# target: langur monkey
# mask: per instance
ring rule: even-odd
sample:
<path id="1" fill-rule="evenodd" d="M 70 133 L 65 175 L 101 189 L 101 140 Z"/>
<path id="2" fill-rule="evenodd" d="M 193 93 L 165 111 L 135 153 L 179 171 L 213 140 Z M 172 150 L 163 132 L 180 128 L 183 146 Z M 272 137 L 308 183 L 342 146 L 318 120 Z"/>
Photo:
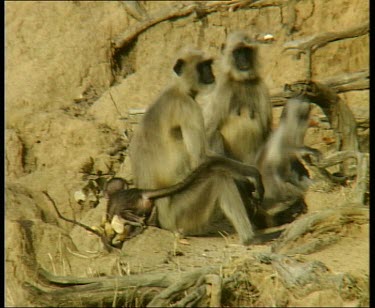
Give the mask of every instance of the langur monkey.
<path id="1" fill-rule="evenodd" d="M 189 173 L 199 165 L 206 156 L 206 139 L 204 130 L 203 117 L 199 106 L 194 99 L 198 92 L 211 89 L 215 80 L 211 70 L 212 59 L 205 56 L 201 51 L 188 49 L 182 51 L 173 68 L 175 75 L 172 84 L 164 90 L 156 101 L 149 108 L 144 115 L 139 126 L 135 132 L 130 144 L 131 167 L 134 175 L 135 186 L 153 189 L 172 185 L 183 179 Z"/>
<path id="2" fill-rule="evenodd" d="M 118 191 L 125 190 L 126 190 L 129 188 L 129 184 L 128 183 L 125 179 L 117 177 L 114 177 L 105 183 L 103 190 L 103 194 L 105 198 L 109 199 L 111 195 Z"/>
<path id="3" fill-rule="evenodd" d="M 311 182 L 308 171 L 301 162 L 301 157 L 305 155 L 313 155 L 319 159 L 320 154 L 318 150 L 304 146 L 304 137 L 309 123 L 310 103 L 298 98 L 293 98 L 288 100 L 282 112 L 278 128 L 272 133 L 264 146 L 257 155 L 256 161 L 256 165 L 261 173 L 263 181 L 265 185 L 265 197 L 262 205 L 264 209 L 269 209 L 280 203 L 290 204 L 294 202 L 300 203 L 305 212 L 307 208 L 302 197 Z"/>
<path id="4" fill-rule="evenodd" d="M 230 177 L 234 179 L 244 180 L 250 179 L 246 195 L 252 195 L 254 201 L 252 209 L 248 212 L 250 219 L 253 219 L 256 227 L 261 228 L 276 226 L 290 222 L 295 210 L 279 211 L 276 215 L 270 214 L 263 210 L 259 205 L 263 199 L 264 189 L 260 174 L 257 168 L 220 156 L 207 157 L 205 162 L 203 163 L 183 180 L 176 184 L 165 188 L 155 189 L 147 189 L 133 188 L 129 189 L 125 181 L 120 178 L 112 178 L 106 185 L 104 193 L 108 199 L 106 220 L 111 222 L 115 215 L 123 219 L 125 224 L 130 222 L 134 224 L 128 225 L 126 231 L 127 235 L 133 236 L 134 226 L 143 227 L 150 216 L 153 209 L 155 200 L 164 197 L 174 195 L 182 195 L 195 190 L 197 186 L 211 177 Z"/>
<path id="5" fill-rule="evenodd" d="M 307 171 L 299 160 L 290 154 L 283 147 L 287 145 L 286 141 L 280 140 L 296 138 L 294 152 L 302 150 L 303 140 L 308 122 L 309 105 L 296 105 L 292 101 L 285 109 L 285 117 L 281 126 L 273 136 L 271 141 L 267 141 L 271 133 L 272 115 L 272 104 L 269 97 L 268 89 L 261 77 L 258 70 L 258 46 L 246 33 L 238 31 L 232 33 L 228 36 L 221 63 L 221 71 L 213 94 L 204 111 L 207 132 L 211 149 L 219 153 L 248 164 L 255 164 L 258 157 L 259 168 L 262 176 L 265 189 L 265 199 L 262 204 L 263 209 L 273 208 L 297 215 L 306 210 L 300 188 L 296 187 L 306 185 L 308 176 Z M 246 204 L 246 182 L 236 181 L 237 186 Z M 286 184 L 282 185 L 283 181 L 289 181 L 288 176 L 293 176 L 295 184 Z M 293 171 L 282 173 L 278 168 L 289 168 Z M 295 203 L 282 202 L 290 199 L 299 201 Z M 267 142 L 264 154 L 258 154 Z M 303 121 L 298 117 L 304 116 Z M 254 208 L 250 204 L 250 210 Z"/>
<path id="6" fill-rule="evenodd" d="M 269 96 L 269 92 L 258 71 L 258 46 L 245 32 L 237 31 L 228 35 L 221 62 L 221 68 L 216 87 L 207 105 L 203 107 L 207 134 L 210 146 L 213 151 L 248 164 L 254 164 L 257 151 L 264 143 L 271 131 L 272 117 L 272 106 Z"/>
<path id="7" fill-rule="evenodd" d="M 212 176 L 227 176 L 244 180 L 250 178 L 256 180 L 253 182 L 249 182 L 250 186 L 248 193 L 259 193 L 259 195 L 254 194 L 254 199 L 262 200 L 264 192 L 260 174 L 257 168 L 243 164 L 239 162 L 219 156 L 207 157 L 206 161 L 180 182 L 174 185 L 165 188 L 155 189 L 146 189 L 134 188 L 128 189 L 127 183 L 122 178 L 114 178 L 107 182 L 105 190 L 105 195 L 108 199 L 107 210 L 107 221 L 112 221 L 113 217 L 117 215 L 126 220 L 142 223 L 149 218 L 154 204 L 154 200 L 160 198 L 172 195 L 181 194 L 188 190 L 192 190 L 203 181 Z M 259 187 L 255 187 L 254 184 L 259 184 Z"/>
<path id="8" fill-rule="evenodd" d="M 180 54 L 173 68 L 175 75 L 171 84 L 161 93 L 159 97 L 147 110 L 130 143 L 130 150 L 131 166 L 134 177 L 135 186 L 145 189 L 158 189 L 174 185 L 182 180 L 207 159 L 207 142 L 202 111 L 195 98 L 198 93 L 213 86 L 215 79 L 211 69 L 212 59 L 207 57 L 199 50 L 185 49 Z M 254 234 L 244 203 L 232 177 L 213 175 L 196 184 L 193 189 L 184 190 L 180 193 L 155 200 L 158 223 L 162 228 L 179 232 L 185 235 L 198 235 L 203 233 L 217 209 L 221 210 L 235 228 L 243 245 L 253 242 Z M 260 183 L 256 183 L 255 187 L 260 187 Z"/>

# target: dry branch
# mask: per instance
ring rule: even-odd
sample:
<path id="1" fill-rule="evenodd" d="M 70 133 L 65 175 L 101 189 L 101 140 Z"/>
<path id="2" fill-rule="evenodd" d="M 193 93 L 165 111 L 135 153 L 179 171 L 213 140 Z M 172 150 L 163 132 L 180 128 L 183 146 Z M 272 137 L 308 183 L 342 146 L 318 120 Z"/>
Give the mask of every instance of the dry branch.
<path id="1" fill-rule="evenodd" d="M 353 151 L 358 152 L 359 147 L 357 138 L 356 123 L 353 113 L 343 100 L 342 101 L 336 92 L 327 86 L 313 81 L 298 81 L 285 87 L 285 97 L 294 97 L 299 96 L 319 106 L 327 117 L 336 136 L 336 146 L 338 151 Z M 353 160 L 346 160 L 340 167 L 343 174 L 346 175 L 353 175 L 352 168 Z"/>
<path id="2" fill-rule="evenodd" d="M 292 257 L 274 253 L 262 253 L 251 257 L 247 257 L 240 262 L 229 263 L 221 266 L 206 267 L 185 273 L 178 272 L 162 273 L 151 273 L 126 276 L 85 278 L 55 276 L 43 270 L 39 270 L 39 281 L 44 287 L 28 285 L 32 295 L 37 298 L 38 305 L 53 306 L 119 306 L 123 307 L 134 306 L 192 307 L 199 306 L 219 307 L 224 305 L 235 306 L 242 302 L 232 302 L 237 297 L 251 296 L 251 303 L 255 306 L 268 306 L 271 302 L 262 300 L 262 294 L 269 294 L 270 286 L 265 278 L 272 275 L 283 292 L 279 292 L 286 300 L 291 296 L 303 297 L 315 291 L 330 289 L 334 292 L 342 295 L 343 275 L 332 274 L 323 263 L 315 261 L 307 261 L 300 257 Z M 353 222 L 366 223 L 368 218 L 361 222 L 360 215 L 353 213 L 345 223 Z M 359 281 L 354 281 L 349 274 L 345 274 L 351 279 L 351 287 L 358 289 L 361 285 Z M 221 299 L 222 289 L 231 299 L 225 298 L 225 304 Z M 354 298 L 359 298 L 367 292 L 363 291 L 355 294 Z M 336 219 L 333 225 L 337 225 Z M 271 284 L 275 286 L 275 280 Z"/>
<path id="3" fill-rule="evenodd" d="M 205 277 L 206 284 L 207 283 L 211 285 L 211 289 L 210 291 L 211 295 L 210 302 L 210 307 L 220 307 L 221 303 L 222 284 L 223 284 L 222 278 L 218 275 L 214 274 L 207 274 Z"/>
<path id="4" fill-rule="evenodd" d="M 352 112 L 342 99 L 338 96 L 336 91 L 332 89 L 333 85 L 340 86 L 346 85 L 351 82 L 356 82 L 361 81 L 361 84 L 368 84 L 369 72 L 366 70 L 355 73 L 337 76 L 326 80 L 326 84 L 312 81 L 298 81 L 289 85 L 285 85 L 283 93 L 274 94 L 274 97 L 281 98 L 286 100 L 291 97 L 300 97 L 309 101 L 319 106 L 327 117 L 332 128 L 336 136 L 336 147 L 338 152 L 331 157 L 327 158 L 320 162 L 315 162 L 311 167 L 316 173 L 319 176 L 335 183 L 345 183 L 347 177 L 357 175 L 357 181 L 355 189 L 356 195 L 355 201 L 361 203 L 365 203 L 366 196 L 368 189 L 368 159 L 367 154 L 359 152 L 359 148 L 357 132 L 357 124 Z M 340 170 L 344 177 L 335 177 L 324 169 L 335 164 L 340 164 Z"/>
<path id="5" fill-rule="evenodd" d="M 338 93 L 343 92 L 355 90 L 362 90 L 369 89 L 369 79 L 370 75 L 368 69 L 364 69 L 356 72 L 348 73 L 341 74 L 317 81 L 329 87 L 337 91 Z"/>
<path id="6" fill-rule="evenodd" d="M 348 38 L 358 37 L 367 34 L 369 31 L 369 21 L 359 26 L 348 30 L 337 32 L 330 32 L 322 33 L 308 37 L 293 41 L 288 42 L 284 44 L 284 49 L 296 49 L 305 51 L 309 50 L 313 51 L 320 47 L 325 45 L 330 42 Z"/>
<path id="7" fill-rule="evenodd" d="M 250 7 L 256 8 L 260 8 L 272 6 L 280 6 L 284 4 L 288 3 L 288 0 L 260 0 L 251 4 Z"/>
<path id="8" fill-rule="evenodd" d="M 55 306 L 74 306 L 84 303 L 85 306 L 94 306 L 100 303 L 107 305 L 112 304 L 115 293 L 117 298 L 117 303 L 124 304 L 128 298 L 132 297 L 137 290 L 142 290 L 142 294 L 152 290 L 156 288 L 160 290 L 154 298 L 149 298 L 148 306 L 168 306 L 175 302 L 188 296 L 195 291 L 198 287 L 203 286 L 206 282 L 205 277 L 209 274 L 218 274 L 220 268 L 216 267 L 205 267 L 194 271 L 186 273 L 170 272 L 172 273 L 158 273 L 123 276 L 103 277 L 87 278 L 55 276 L 42 269 L 39 270 L 39 281 L 43 282 L 44 288 L 40 287 L 29 285 L 29 289 L 34 296 L 38 296 L 43 303 Z M 201 299 L 201 297 L 206 295 L 205 292 L 199 296 L 195 292 L 195 302 Z"/>
<path id="9" fill-rule="evenodd" d="M 240 0 L 238 1 L 201 1 L 192 2 L 185 6 L 183 3 L 171 6 L 164 10 L 158 12 L 152 15 L 148 18 L 139 22 L 129 29 L 115 38 L 112 42 L 114 48 L 119 49 L 131 43 L 140 34 L 149 28 L 161 22 L 176 18 L 185 17 L 195 12 L 199 18 L 208 14 L 222 10 L 233 10 L 237 8 L 241 8 L 247 6 L 250 8 L 259 8 L 271 6 L 279 6 L 286 2 L 283 0 L 265 0 L 253 2 L 252 0 Z"/>
<path id="10" fill-rule="evenodd" d="M 329 183 L 333 183 L 346 184 L 348 179 L 344 176 L 339 176 L 333 175 L 325 169 L 338 164 L 340 164 L 349 159 L 356 160 L 356 184 L 354 188 L 353 196 L 350 200 L 354 203 L 361 204 L 366 204 L 366 195 L 368 194 L 369 184 L 369 153 L 364 153 L 352 151 L 345 151 L 341 152 L 337 152 L 331 155 L 325 157 L 319 161 L 309 162 L 308 168 L 312 170 L 315 174 L 314 179 L 321 179 Z"/>
<path id="11" fill-rule="evenodd" d="M 276 270 L 281 279 L 286 287 L 294 290 L 292 291 L 300 293 L 302 292 L 307 293 L 303 290 L 298 291 L 303 285 L 304 289 L 312 284 L 319 282 L 328 273 L 328 269 L 323 262 L 317 261 L 313 261 L 303 262 L 292 257 L 280 254 L 270 253 L 260 253 L 256 255 L 257 259 L 264 263 L 271 264 Z M 300 294 L 305 295 L 307 294 Z"/>
<path id="12" fill-rule="evenodd" d="M 183 17 L 189 15 L 195 11 L 197 6 L 195 5 L 184 6 L 182 5 L 178 5 L 169 8 L 160 12 L 155 16 L 151 16 L 150 18 L 138 23 L 133 27 L 123 33 L 113 40 L 113 46 L 116 48 L 121 48 L 126 45 L 133 41 L 138 35 L 147 29 L 163 21 L 173 18 L 179 17 Z"/>
<path id="13" fill-rule="evenodd" d="M 300 256 L 292 257 L 279 254 L 268 253 L 264 253 L 257 257 L 266 261 L 263 263 L 271 264 L 277 273 L 276 275 L 287 292 L 294 298 L 305 299 L 315 292 L 331 290 L 333 294 L 340 294 L 341 299 L 349 299 L 358 298 L 364 295 L 368 288 L 367 283 L 368 279 L 359 279 L 348 273 L 334 273 L 323 263 L 317 260 L 309 261 Z M 364 303 L 357 306 L 367 305 Z M 267 293 L 270 291 L 268 287 Z"/>
<path id="14" fill-rule="evenodd" d="M 369 183 L 369 155 L 366 153 L 357 153 L 357 175 L 356 184 L 354 192 L 354 197 L 355 195 L 353 202 L 357 202 L 363 205 L 366 201 L 366 194 L 368 193 Z"/>
<path id="15" fill-rule="evenodd" d="M 49 200 L 53 206 L 59 218 L 66 221 L 83 228 L 84 229 L 96 235 L 101 239 L 104 246 L 108 252 L 109 252 L 113 251 L 114 247 L 111 246 L 107 238 L 102 234 L 98 231 L 92 228 L 73 219 L 70 219 L 63 216 L 58 209 L 56 204 L 52 197 L 46 191 L 42 191 L 42 192 Z"/>
<path id="16" fill-rule="evenodd" d="M 369 209 L 363 206 L 347 206 L 331 209 L 326 209 L 317 213 L 311 213 L 295 221 L 286 228 L 281 237 L 274 242 L 271 251 L 284 254 L 309 254 L 321 249 L 328 245 L 335 243 L 341 239 L 344 234 L 341 233 L 346 231 L 345 225 L 350 224 L 364 224 L 369 222 Z"/>
<path id="17" fill-rule="evenodd" d="M 181 293 L 187 290 L 188 288 L 193 287 L 197 289 L 205 282 L 204 279 L 206 275 L 214 273 L 218 273 L 218 267 L 206 267 L 186 274 L 180 279 L 176 282 L 172 284 L 153 299 L 147 306 L 150 307 L 163 307 L 170 306 L 173 301 L 179 296 L 181 296 Z M 194 300 L 193 304 L 197 302 L 203 295 L 195 292 L 186 300 L 185 299 L 186 303 L 190 302 Z M 200 295 L 199 299 L 196 295 Z"/>
<path id="18" fill-rule="evenodd" d="M 370 70 L 366 69 L 355 72 L 340 74 L 324 79 L 316 80 L 316 82 L 323 85 L 329 87 L 334 90 L 338 93 L 349 91 L 360 90 L 364 90 L 369 89 L 369 71 Z M 273 106 L 282 106 L 286 103 L 287 99 L 284 90 L 276 89 L 272 89 L 270 95 Z"/>
<path id="19" fill-rule="evenodd" d="M 345 151 L 341 152 L 337 152 L 331 155 L 324 157 L 325 158 L 320 161 L 313 164 L 320 168 L 325 168 L 333 166 L 337 164 L 339 164 L 344 161 L 351 158 L 356 159 L 358 158 L 358 152 L 352 151 Z"/>

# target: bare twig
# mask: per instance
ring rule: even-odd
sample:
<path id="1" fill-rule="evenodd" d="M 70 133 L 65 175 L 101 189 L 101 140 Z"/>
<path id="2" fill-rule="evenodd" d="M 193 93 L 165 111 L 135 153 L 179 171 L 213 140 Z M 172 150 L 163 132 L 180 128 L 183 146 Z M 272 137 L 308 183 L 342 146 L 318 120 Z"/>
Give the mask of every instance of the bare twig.
<path id="1" fill-rule="evenodd" d="M 63 216 L 59 211 L 54 200 L 52 198 L 46 191 L 42 191 L 42 192 L 49 200 L 52 204 L 54 208 L 57 213 L 58 217 L 66 221 L 74 224 L 81 227 L 90 232 L 91 232 L 100 237 L 105 247 L 109 252 L 113 250 L 113 248 L 108 242 L 107 238 L 102 234 L 98 231 L 92 228 L 73 219 L 70 219 Z"/>
<path id="2" fill-rule="evenodd" d="M 108 92 L 111 99 L 117 111 L 120 116 L 121 118 L 122 116 L 122 115 L 117 106 L 116 102 L 115 102 L 111 93 L 111 92 L 110 88 Z"/>
<path id="3" fill-rule="evenodd" d="M 343 39 L 356 37 L 364 35 L 369 32 L 369 22 L 367 22 L 358 27 L 343 31 L 339 32 L 331 32 L 319 33 L 319 34 L 293 41 L 288 42 L 284 44 L 284 50 L 292 49 L 296 49 L 301 52 L 306 53 L 307 57 L 307 63 L 305 79 L 310 80 L 312 76 L 312 55 L 315 50 L 331 42 Z"/>
<path id="4" fill-rule="evenodd" d="M 369 89 L 369 69 L 365 69 L 356 72 L 340 74 L 324 79 L 320 79 L 315 81 L 334 90 L 338 93 L 357 90 L 365 90 Z M 270 95 L 273 106 L 282 106 L 287 102 L 287 98 L 283 89 L 272 89 Z"/>
<path id="5" fill-rule="evenodd" d="M 159 23 L 172 18 L 182 17 L 187 16 L 196 11 L 197 5 L 193 4 L 188 6 L 180 5 L 176 5 L 169 8 L 160 12 L 155 16 L 151 16 L 151 18 L 138 23 L 133 27 L 132 27 L 123 33 L 113 40 L 113 44 L 115 48 L 121 48 L 128 44 L 132 41 L 141 33 L 147 29 Z M 206 13 L 216 9 L 215 6 L 211 8 L 206 8 Z"/>
<path id="6" fill-rule="evenodd" d="M 146 19 L 139 22 L 114 39 L 112 43 L 115 49 L 119 49 L 129 44 L 143 32 L 149 28 L 161 22 L 171 19 L 185 17 L 193 13 L 196 13 L 198 17 L 204 16 L 208 14 L 222 10 L 233 10 L 233 9 L 246 7 L 257 9 L 264 7 L 275 6 L 279 6 L 286 2 L 285 0 L 263 0 L 254 2 L 249 0 L 239 0 L 237 1 L 208 1 L 204 2 L 198 1 L 192 1 L 189 5 L 179 4 L 171 6 L 150 16 Z"/>
<path id="7" fill-rule="evenodd" d="M 284 44 L 284 49 L 290 49 L 307 50 L 311 49 L 313 51 L 320 47 L 325 45 L 330 42 L 348 38 L 358 37 L 367 34 L 369 31 L 369 21 L 357 27 L 345 31 L 337 32 L 330 32 L 322 33 L 308 37 L 303 38 L 298 40 L 288 42 Z"/>

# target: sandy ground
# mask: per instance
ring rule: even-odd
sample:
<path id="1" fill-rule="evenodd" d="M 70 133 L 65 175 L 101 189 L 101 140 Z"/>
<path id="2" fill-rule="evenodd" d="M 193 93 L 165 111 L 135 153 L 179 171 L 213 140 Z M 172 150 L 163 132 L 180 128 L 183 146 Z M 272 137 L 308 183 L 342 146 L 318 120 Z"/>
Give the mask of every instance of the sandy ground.
<path id="1" fill-rule="evenodd" d="M 272 240 L 256 245 L 244 246 L 239 244 L 238 237 L 235 233 L 229 234 L 224 232 L 213 235 L 198 237 L 188 237 L 182 240 L 178 238 L 171 232 L 152 227 L 148 227 L 144 233 L 126 242 L 122 249 L 121 264 L 127 264 L 128 269 L 134 273 L 154 271 L 158 269 L 163 270 L 179 270 L 184 271 L 198 267 L 225 263 L 238 258 L 242 258 L 254 252 L 271 252 Z M 306 257 L 310 260 L 319 260 L 334 272 L 355 272 L 363 274 L 369 274 L 369 224 L 352 227 L 340 241 L 320 251 L 311 254 Z M 332 208 L 342 205 L 342 194 L 345 194 L 345 188 L 340 188 L 328 193 L 309 191 L 306 198 L 310 213 L 326 208 Z"/>

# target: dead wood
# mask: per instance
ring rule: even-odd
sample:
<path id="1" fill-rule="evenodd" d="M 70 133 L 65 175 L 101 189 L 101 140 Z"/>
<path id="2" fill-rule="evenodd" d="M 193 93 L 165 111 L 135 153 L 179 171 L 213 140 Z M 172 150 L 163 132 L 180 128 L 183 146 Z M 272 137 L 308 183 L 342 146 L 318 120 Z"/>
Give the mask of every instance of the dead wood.
<path id="1" fill-rule="evenodd" d="M 326 168 L 339 164 L 340 164 L 349 159 L 356 160 L 356 182 L 353 194 L 352 202 L 362 204 L 366 204 L 366 195 L 368 194 L 369 184 L 369 153 L 364 153 L 352 151 L 342 151 L 344 152 L 339 152 L 329 155 L 318 161 L 310 160 L 307 167 L 315 173 L 314 178 L 326 181 L 329 184 L 346 184 L 348 179 L 347 177 L 343 176 L 334 175 L 327 171 Z"/>
<path id="2" fill-rule="evenodd" d="M 164 307 L 169 306 L 179 297 L 181 297 L 181 293 L 185 292 L 189 288 L 193 287 L 193 291 L 185 297 L 179 301 L 177 306 L 186 307 L 192 306 L 198 302 L 205 294 L 205 285 L 202 289 L 202 284 L 206 283 L 206 275 L 211 274 L 218 274 L 218 267 L 206 267 L 186 274 L 177 281 L 172 284 L 153 299 L 147 306 L 150 307 Z"/>
<path id="3" fill-rule="evenodd" d="M 277 302 L 297 297 L 302 298 L 313 292 L 327 289 L 331 289 L 342 297 L 361 298 L 365 292 L 365 281 L 357 280 L 347 273 L 335 275 L 322 263 L 317 261 L 306 261 L 300 256 L 294 257 L 273 253 L 261 253 L 221 266 L 205 267 L 185 273 L 178 272 L 160 273 L 152 273 L 124 276 L 100 277 L 87 278 L 54 276 L 41 268 L 38 272 L 38 286 L 28 284 L 29 289 L 39 304 L 49 306 L 109 306 L 186 307 L 206 306 L 217 307 L 251 302 L 255 306 L 269 306 L 270 302 L 265 300 L 265 296 L 275 284 L 267 279 L 270 275 L 281 283 L 276 283 L 282 291 L 277 293 Z M 226 296 L 222 299 L 221 292 L 225 292 Z"/>
<path id="4" fill-rule="evenodd" d="M 114 39 L 112 43 L 115 48 L 119 49 L 130 43 L 141 33 L 147 29 L 161 22 L 172 18 L 183 17 L 189 15 L 195 11 L 197 6 L 195 5 L 190 5 L 186 6 L 182 5 L 176 5 L 168 8 L 160 12 L 143 21 L 136 24 L 132 27 Z"/>
<path id="5" fill-rule="evenodd" d="M 85 229 L 86 230 L 100 237 L 105 248 L 108 252 L 110 252 L 115 248 L 110 245 L 110 244 L 108 240 L 103 234 L 96 230 L 92 228 L 73 219 L 70 219 L 63 216 L 59 211 L 55 202 L 50 195 L 46 191 L 42 191 L 42 192 L 49 200 L 52 204 L 59 218 Z"/>
<path id="6" fill-rule="evenodd" d="M 312 76 L 312 55 L 314 51 L 323 46 L 329 43 L 334 41 L 366 35 L 369 31 L 369 21 L 359 26 L 345 31 L 337 32 L 330 32 L 322 33 L 297 40 L 288 42 L 284 44 L 284 50 L 293 49 L 297 49 L 298 53 L 305 53 L 308 59 L 305 78 L 308 80 L 310 80 Z"/>
<path id="7" fill-rule="evenodd" d="M 358 159 L 358 152 L 352 151 L 345 151 L 343 152 L 337 152 L 333 154 L 329 155 L 325 157 L 319 161 L 312 163 L 316 166 L 320 168 L 325 168 L 333 166 L 342 162 L 346 160 L 347 159 L 353 158 L 354 159 Z"/>
<path id="8" fill-rule="evenodd" d="M 251 1 L 254 3 L 251 3 L 250 7 L 257 8 L 267 7 L 272 6 L 280 6 L 284 4 L 288 3 L 288 0 L 261 0 L 257 1 Z"/>
<path id="9" fill-rule="evenodd" d="M 144 19 L 147 18 L 148 18 L 148 14 L 146 10 L 141 1 L 124 1 L 122 2 L 125 7 L 125 9 L 130 16 L 139 21 Z"/>
<path id="10" fill-rule="evenodd" d="M 353 113 L 343 100 L 339 97 L 335 91 L 329 87 L 320 83 L 309 80 L 305 80 L 303 81 L 298 81 L 292 84 L 287 84 L 284 89 L 286 97 L 300 97 L 309 101 L 319 106 L 327 117 L 336 136 L 336 145 L 337 151 L 353 151 L 358 152 L 359 147 L 357 137 L 356 122 Z M 352 166 L 353 164 L 353 160 L 346 160 L 340 167 L 342 173 L 347 176 L 350 176 L 354 174 Z"/>
<path id="11" fill-rule="evenodd" d="M 337 93 L 347 92 L 348 91 L 365 90 L 369 89 L 369 69 L 354 72 L 350 73 L 339 74 L 329 78 L 318 80 L 315 82 L 330 88 Z M 273 106 L 283 106 L 286 102 L 288 97 L 286 95 L 284 89 L 272 89 L 270 95 Z"/>
<path id="12" fill-rule="evenodd" d="M 261 253 L 256 256 L 259 261 L 264 263 L 271 264 L 275 270 L 284 287 L 295 297 L 301 299 L 316 291 L 332 289 L 335 293 L 339 293 L 342 298 L 351 298 L 356 297 L 364 291 L 360 289 L 366 287 L 366 283 L 363 279 L 354 277 L 348 273 L 341 273 L 335 274 L 330 271 L 325 264 L 319 261 L 307 261 L 301 256 L 292 257 L 280 254 L 268 253 Z"/>
<path id="13" fill-rule="evenodd" d="M 296 31 L 295 26 L 297 18 L 296 5 L 298 0 L 289 0 L 289 2 L 286 8 L 287 11 L 286 18 L 285 26 L 287 30 L 287 34 L 290 35 L 295 31 Z"/>
<path id="14" fill-rule="evenodd" d="M 283 233 L 280 238 L 275 241 L 272 246 L 272 251 L 277 253 L 288 254 L 309 254 L 322 249 L 327 246 L 337 242 L 341 239 L 343 234 L 347 231 L 351 224 L 357 224 L 359 225 L 369 223 L 369 211 L 367 207 L 355 205 L 351 206 L 346 206 L 330 209 L 326 209 L 317 213 L 311 213 L 295 221 L 288 226 Z"/>
<path id="15" fill-rule="evenodd" d="M 311 36 L 297 40 L 288 42 L 284 44 L 284 49 L 296 49 L 306 51 L 310 50 L 313 51 L 320 47 L 326 45 L 327 43 L 343 39 L 356 37 L 364 35 L 369 33 L 369 21 L 359 26 L 348 30 L 337 32 L 331 32 L 321 33 Z"/>
<path id="16" fill-rule="evenodd" d="M 212 12 L 216 11 L 224 5 L 226 5 L 231 1 L 226 1 L 223 3 L 216 3 L 213 5 L 206 5 L 202 3 L 192 3 L 188 5 L 181 4 L 173 5 L 168 5 L 167 9 L 160 11 L 152 15 L 147 19 L 140 22 L 136 24 L 113 40 L 113 46 L 118 49 L 123 47 L 129 44 L 140 34 L 144 31 L 153 26 L 159 23 L 170 19 L 188 16 L 189 15 L 195 12 L 199 16 L 203 16 Z"/>
<path id="17" fill-rule="evenodd" d="M 364 90 L 369 89 L 369 69 L 366 69 L 355 72 L 341 74 L 320 80 L 318 82 L 326 86 L 331 88 L 337 92 L 337 93 L 356 90 Z"/>
<path id="18" fill-rule="evenodd" d="M 146 305 L 152 307 L 169 306 L 173 304 L 184 306 L 192 306 L 206 295 L 206 283 L 213 284 L 207 275 L 212 274 L 218 275 L 219 267 L 205 267 L 194 271 L 186 273 L 171 272 L 169 273 L 158 273 L 123 276 L 84 278 L 65 276 L 55 276 L 40 268 L 38 272 L 39 283 L 44 284 L 39 286 L 28 284 L 29 290 L 39 301 L 49 305 L 58 306 L 96 306 L 99 302 L 103 305 L 132 305 L 131 300 L 144 294 L 149 294 L 142 298 L 146 301 L 142 305 Z M 210 298 L 217 302 L 218 293 Z"/>
<path id="19" fill-rule="evenodd" d="M 357 175 L 356 184 L 354 192 L 354 197 L 353 202 L 357 202 L 361 204 L 365 204 L 367 195 L 369 192 L 369 157 L 368 153 L 357 153 Z"/>
<path id="20" fill-rule="evenodd" d="M 259 8 L 271 6 L 279 6 L 286 2 L 283 0 L 264 0 L 255 2 L 252 0 L 241 0 L 237 1 L 192 1 L 187 4 L 182 3 L 180 4 L 168 5 L 167 9 L 149 15 L 147 19 L 143 19 L 132 27 L 112 40 L 113 47 L 117 49 L 122 48 L 132 42 L 140 34 L 149 28 L 159 23 L 167 20 L 189 16 L 189 15 L 195 13 L 199 19 L 200 18 L 211 13 L 224 10 L 230 10 L 232 11 L 238 8 L 246 7 L 253 8 Z"/>
<path id="21" fill-rule="evenodd" d="M 220 307 L 221 305 L 222 283 L 223 284 L 222 278 L 219 275 L 215 274 L 207 274 L 205 277 L 205 282 L 210 285 L 211 285 L 210 292 L 211 297 L 210 298 L 210 307 Z"/>
<path id="22" fill-rule="evenodd" d="M 280 254 L 270 253 L 261 253 L 256 256 L 258 260 L 264 263 L 271 264 L 275 269 L 281 278 L 284 285 L 288 288 L 304 287 L 311 283 L 315 283 L 319 282 L 320 278 L 328 272 L 328 268 L 322 262 L 318 261 L 314 261 L 304 262 L 295 258 L 288 256 Z"/>
<path id="23" fill-rule="evenodd" d="M 327 157 L 319 163 L 314 164 L 313 169 L 321 178 L 325 178 L 334 183 L 345 183 L 347 177 L 357 175 L 357 184 L 356 188 L 358 198 L 354 201 L 359 202 L 364 202 L 367 191 L 368 183 L 367 179 L 368 175 L 368 159 L 365 153 L 360 153 L 357 131 L 357 123 L 351 110 L 337 94 L 336 89 L 344 90 L 363 89 L 369 86 L 369 70 L 363 70 L 349 74 L 343 74 L 332 77 L 321 82 L 309 81 L 298 81 L 291 84 L 286 84 L 284 88 L 284 92 L 274 92 L 273 97 L 273 101 L 274 105 L 282 105 L 289 97 L 301 97 L 319 106 L 327 118 L 336 136 L 336 149 L 340 152 L 331 157 Z M 344 177 L 335 177 L 324 169 L 335 164 L 340 164 L 340 170 Z M 357 166 L 354 168 L 355 162 L 356 159 Z M 362 120 L 362 124 L 367 122 Z"/>

